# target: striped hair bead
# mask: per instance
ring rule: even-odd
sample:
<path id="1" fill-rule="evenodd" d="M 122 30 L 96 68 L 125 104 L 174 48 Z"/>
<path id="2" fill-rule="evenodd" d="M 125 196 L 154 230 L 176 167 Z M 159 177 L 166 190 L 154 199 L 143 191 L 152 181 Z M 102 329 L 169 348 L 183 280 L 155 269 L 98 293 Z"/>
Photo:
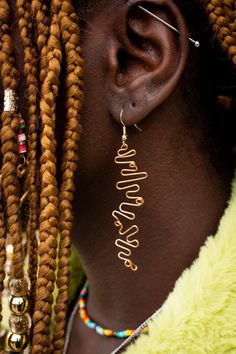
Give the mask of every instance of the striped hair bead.
<path id="1" fill-rule="evenodd" d="M 80 293 L 79 300 L 79 309 L 80 317 L 86 326 L 97 333 L 98 334 L 102 336 L 110 337 L 114 337 L 118 338 L 123 339 L 130 337 L 132 334 L 136 332 L 136 330 L 128 329 L 129 330 L 119 331 L 115 331 L 111 329 L 106 329 L 99 325 L 90 318 L 87 312 L 86 303 L 86 302 L 88 295 L 88 286 L 89 285 L 85 284 Z M 140 333 L 148 333 L 148 328 L 146 327 L 142 329 Z"/>
<path id="2" fill-rule="evenodd" d="M 24 130 L 26 127 L 24 119 L 21 118 L 20 121 L 20 129 Z"/>
<path id="3" fill-rule="evenodd" d="M 25 130 L 26 127 L 25 122 L 23 118 L 20 118 L 20 131 L 18 135 L 18 150 L 19 154 L 26 154 L 27 152 L 27 139 L 26 135 Z"/>
<path id="4" fill-rule="evenodd" d="M 27 153 L 27 149 L 25 144 L 23 145 L 18 145 L 18 151 L 20 154 L 24 154 Z"/>

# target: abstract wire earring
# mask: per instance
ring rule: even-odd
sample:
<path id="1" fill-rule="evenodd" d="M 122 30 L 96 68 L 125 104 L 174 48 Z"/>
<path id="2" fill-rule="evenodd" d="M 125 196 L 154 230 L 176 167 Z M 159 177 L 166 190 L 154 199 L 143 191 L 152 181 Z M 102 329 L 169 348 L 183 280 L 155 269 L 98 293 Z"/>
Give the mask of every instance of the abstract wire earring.
<path id="1" fill-rule="evenodd" d="M 131 226 L 125 226 L 129 221 L 133 222 L 136 218 L 133 208 L 142 207 L 144 203 L 144 198 L 138 195 L 140 188 L 138 182 L 147 178 L 148 176 L 147 172 L 139 172 L 137 164 L 133 159 L 136 155 L 136 150 L 132 149 L 130 150 L 127 143 L 128 138 L 126 126 L 123 121 L 123 116 L 124 110 L 122 110 L 120 116 L 120 121 L 123 127 L 122 142 L 121 148 L 118 151 L 114 161 L 119 166 L 121 166 L 121 175 L 122 179 L 116 183 L 116 189 L 125 193 L 126 201 L 121 203 L 118 210 L 113 211 L 112 215 L 115 220 L 114 225 L 118 228 L 119 236 L 115 243 L 119 250 L 118 254 L 118 258 L 124 262 L 125 267 L 129 268 L 133 271 L 137 271 L 138 267 L 131 258 L 132 256 L 132 250 L 139 247 L 140 242 L 137 238 L 137 234 L 139 233 L 139 228 L 135 223 Z M 140 130 L 136 125 L 134 126 Z"/>

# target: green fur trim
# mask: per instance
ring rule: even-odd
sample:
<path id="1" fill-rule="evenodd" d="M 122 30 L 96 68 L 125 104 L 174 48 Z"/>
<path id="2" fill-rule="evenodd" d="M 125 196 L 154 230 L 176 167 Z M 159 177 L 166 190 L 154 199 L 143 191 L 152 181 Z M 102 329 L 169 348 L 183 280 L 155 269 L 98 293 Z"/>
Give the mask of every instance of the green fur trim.
<path id="1" fill-rule="evenodd" d="M 232 194 L 230 202 L 220 223 L 218 231 L 215 237 L 210 236 L 201 250 L 198 258 L 189 269 L 185 271 L 176 283 L 174 290 L 169 296 L 164 305 L 162 312 L 156 316 L 149 326 L 149 335 L 141 335 L 134 344 L 129 347 L 125 354 L 201 354 L 209 353 L 213 354 L 236 353 L 236 181 L 233 181 Z"/>
<path id="2" fill-rule="evenodd" d="M 85 276 L 80 262 L 79 257 L 74 247 L 72 247 L 70 262 L 70 298 L 72 301 L 77 293 L 78 288 L 81 287 L 83 281 Z"/>

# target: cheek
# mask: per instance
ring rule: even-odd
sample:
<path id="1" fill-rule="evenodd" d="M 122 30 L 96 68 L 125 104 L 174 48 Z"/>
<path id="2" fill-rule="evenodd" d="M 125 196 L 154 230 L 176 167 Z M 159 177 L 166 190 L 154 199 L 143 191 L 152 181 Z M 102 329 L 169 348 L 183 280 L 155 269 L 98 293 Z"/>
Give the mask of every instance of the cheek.
<path id="1" fill-rule="evenodd" d="M 88 38 L 83 44 L 82 49 L 85 62 L 84 89 L 85 97 L 81 117 L 81 122 L 83 130 L 80 143 L 80 162 L 79 166 L 81 177 L 86 176 L 98 175 L 100 171 L 104 170 L 105 166 L 110 166 L 112 165 L 117 148 L 120 142 L 119 126 L 111 119 L 107 106 L 107 100 L 105 86 L 105 80 L 106 76 L 104 68 L 104 56 L 101 49 L 103 46 L 102 41 L 98 39 L 94 40 Z"/>

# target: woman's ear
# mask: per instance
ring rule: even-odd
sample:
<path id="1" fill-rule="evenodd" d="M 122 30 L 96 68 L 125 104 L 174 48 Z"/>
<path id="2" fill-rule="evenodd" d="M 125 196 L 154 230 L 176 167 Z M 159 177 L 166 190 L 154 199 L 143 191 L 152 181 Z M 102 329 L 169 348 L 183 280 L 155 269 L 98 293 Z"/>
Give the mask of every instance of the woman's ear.
<path id="1" fill-rule="evenodd" d="M 165 0 L 137 1 L 133 0 L 120 7 L 114 15 L 113 25 L 111 29 L 112 40 L 108 48 L 108 69 L 106 77 L 106 82 L 108 105 L 109 110 L 113 118 L 118 122 L 122 108 L 124 111 L 124 120 L 125 124 L 130 125 L 138 123 L 165 100 L 172 92 L 180 79 L 186 63 L 188 52 L 188 29 L 180 9 L 176 6 L 172 0 Z M 138 7 L 141 5 L 179 30 L 180 35 L 161 22 L 156 20 Z"/>

